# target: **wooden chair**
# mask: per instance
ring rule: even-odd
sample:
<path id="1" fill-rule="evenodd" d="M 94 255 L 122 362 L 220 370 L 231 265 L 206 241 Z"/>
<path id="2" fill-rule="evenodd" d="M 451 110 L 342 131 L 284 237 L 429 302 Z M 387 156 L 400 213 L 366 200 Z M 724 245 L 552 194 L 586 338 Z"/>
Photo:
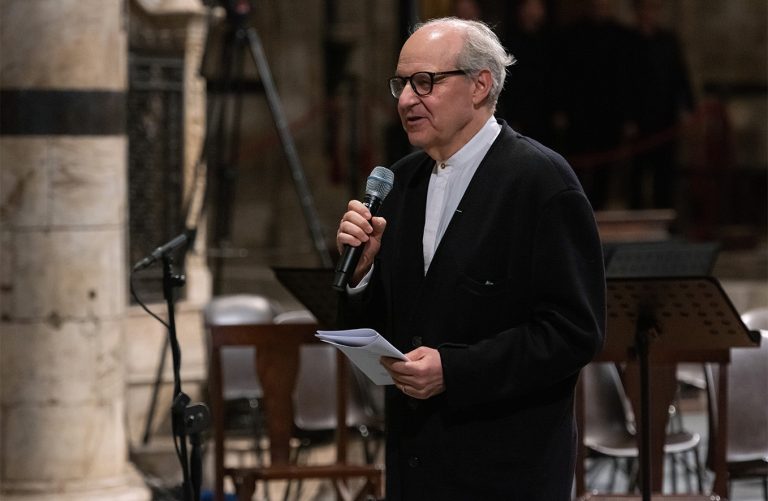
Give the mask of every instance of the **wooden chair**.
<path id="1" fill-rule="evenodd" d="M 255 352 L 253 346 L 226 346 L 220 352 L 220 362 L 222 369 L 219 392 L 223 395 L 224 433 L 229 436 L 240 435 L 253 441 L 253 446 L 241 451 L 246 453 L 255 452 L 258 461 L 262 463 L 265 453 L 262 447 L 262 440 L 265 436 L 264 415 L 262 407 L 263 391 L 254 366 Z M 249 294 L 215 296 L 204 308 L 204 321 L 208 325 L 273 324 L 281 309 L 279 304 L 263 295 Z"/>
<path id="2" fill-rule="evenodd" d="M 317 329 L 317 324 L 297 323 L 293 324 L 280 324 L 208 325 L 211 353 L 209 377 L 210 400 L 213 419 L 215 450 L 215 501 L 224 501 L 224 480 L 226 476 L 233 480 L 239 501 L 251 501 L 258 480 L 274 480 L 329 479 L 333 482 L 338 497 L 344 499 L 362 499 L 368 495 L 381 497 L 383 470 L 381 466 L 350 464 L 346 459 L 346 426 L 338 426 L 336 433 L 336 462 L 325 465 L 295 465 L 290 461 L 290 443 L 294 420 L 292 396 L 299 367 L 299 350 L 302 345 L 319 342 L 314 335 Z M 224 467 L 224 444 L 221 351 L 224 346 L 251 346 L 256 348 L 255 364 L 262 387 L 269 442 L 269 465 L 250 467 Z M 345 423 L 348 368 L 341 353 L 337 354 L 337 423 Z M 351 492 L 347 482 L 351 478 L 363 478 L 366 482 L 358 494 Z"/>

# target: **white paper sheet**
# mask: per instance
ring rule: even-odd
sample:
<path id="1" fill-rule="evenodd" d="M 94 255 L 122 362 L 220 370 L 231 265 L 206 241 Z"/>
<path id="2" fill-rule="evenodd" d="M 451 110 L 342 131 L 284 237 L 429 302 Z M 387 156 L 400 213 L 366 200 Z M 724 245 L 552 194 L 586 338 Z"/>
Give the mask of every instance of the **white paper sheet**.
<path id="1" fill-rule="evenodd" d="M 363 328 L 359 329 L 330 331 L 317 331 L 316 336 L 321 340 L 337 347 L 364 373 L 377 385 L 389 385 L 394 383 L 391 377 L 379 361 L 380 357 L 385 356 L 403 360 L 407 360 L 405 356 L 377 332 L 373 329 Z"/>

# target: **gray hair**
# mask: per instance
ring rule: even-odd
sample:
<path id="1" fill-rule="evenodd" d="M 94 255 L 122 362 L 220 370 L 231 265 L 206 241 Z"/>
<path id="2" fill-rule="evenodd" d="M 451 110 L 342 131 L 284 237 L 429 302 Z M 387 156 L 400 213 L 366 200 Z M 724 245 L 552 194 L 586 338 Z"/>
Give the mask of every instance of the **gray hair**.
<path id="1" fill-rule="evenodd" d="M 476 74 L 485 69 L 489 70 L 492 76 L 492 84 L 487 99 L 487 104 L 494 109 L 502 90 L 507 73 L 507 67 L 515 64 L 516 60 L 502 45 L 498 37 L 488 25 L 480 21 L 466 20 L 453 17 L 444 17 L 430 20 L 424 23 L 417 24 L 414 28 L 414 32 L 422 28 L 440 25 L 445 25 L 459 29 L 464 32 L 464 44 L 457 57 L 457 68 L 464 70 L 471 74 Z"/>

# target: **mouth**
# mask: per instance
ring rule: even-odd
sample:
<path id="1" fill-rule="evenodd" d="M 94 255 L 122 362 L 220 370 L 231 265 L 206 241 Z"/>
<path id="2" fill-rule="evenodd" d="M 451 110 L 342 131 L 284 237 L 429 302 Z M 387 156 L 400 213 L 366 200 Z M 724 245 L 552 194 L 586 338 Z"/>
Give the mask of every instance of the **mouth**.
<path id="1" fill-rule="evenodd" d="M 409 126 L 416 126 L 425 121 L 426 119 L 425 117 L 416 115 L 411 115 L 406 117 L 406 125 Z"/>

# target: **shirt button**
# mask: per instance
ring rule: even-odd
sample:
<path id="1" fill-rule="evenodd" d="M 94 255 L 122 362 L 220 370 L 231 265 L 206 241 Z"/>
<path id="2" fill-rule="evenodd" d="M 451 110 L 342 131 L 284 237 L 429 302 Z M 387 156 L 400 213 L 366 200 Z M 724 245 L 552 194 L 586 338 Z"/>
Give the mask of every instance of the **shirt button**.
<path id="1" fill-rule="evenodd" d="M 412 343 L 411 341 L 412 347 L 417 348 L 421 346 L 422 346 L 422 337 L 420 336 L 416 336 L 412 337 Z"/>
<path id="2" fill-rule="evenodd" d="M 445 163 L 441 163 L 440 166 L 441 169 L 445 169 L 446 168 L 446 164 Z"/>
<path id="3" fill-rule="evenodd" d="M 415 456 L 411 456 L 408 460 L 408 465 L 412 468 L 416 468 L 420 466 L 421 462 L 419 457 Z"/>

